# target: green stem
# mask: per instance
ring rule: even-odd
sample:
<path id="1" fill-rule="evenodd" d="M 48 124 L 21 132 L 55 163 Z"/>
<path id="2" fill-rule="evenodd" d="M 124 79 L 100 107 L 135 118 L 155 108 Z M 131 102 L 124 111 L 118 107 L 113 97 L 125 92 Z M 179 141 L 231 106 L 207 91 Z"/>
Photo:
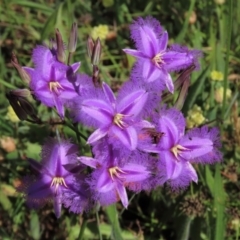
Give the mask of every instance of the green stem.
<path id="1" fill-rule="evenodd" d="M 102 237 L 100 229 L 100 223 L 98 211 L 96 211 L 96 212 L 97 226 L 99 238 L 99 240 L 102 240 Z"/>
<path id="2" fill-rule="evenodd" d="M 226 106 L 226 95 L 228 84 L 228 70 L 229 58 L 231 42 L 232 26 L 232 21 L 233 5 L 233 1 L 231 0 L 229 0 L 229 7 L 228 22 L 228 26 L 227 35 L 226 33 L 227 38 L 226 49 L 227 49 L 226 54 L 225 68 L 224 75 L 224 85 L 223 102 L 221 116 L 222 120 L 224 118 Z"/>
<path id="3" fill-rule="evenodd" d="M 191 0 L 190 6 L 188 11 L 184 22 L 183 27 L 180 32 L 178 36 L 176 38 L 176 42 L 181 43 L 183 40 L 187 32 L 187 30 L 189 23 L 189 19 L 191 15 L 195 5 L 196 0 Z"/>
<path id="4" fill-rule="evenodd" d="M 83 238 L 84 231 L 86 227 L 87 223 L 87 219 L 86 216 L 83 216 L 83 220 L 79 234 L 77 240 L 82 240 Z"/>

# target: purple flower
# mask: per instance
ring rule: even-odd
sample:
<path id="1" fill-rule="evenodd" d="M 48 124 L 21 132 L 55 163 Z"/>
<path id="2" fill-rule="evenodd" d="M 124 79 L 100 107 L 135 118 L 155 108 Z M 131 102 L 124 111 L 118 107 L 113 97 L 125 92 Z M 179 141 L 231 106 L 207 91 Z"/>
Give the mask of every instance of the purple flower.
<path id="1" fill-rule="evenodd" d="M 147 17 L 146 19 L 138 18 L 130 27 L 131 33 L 131 37 L 134 41 L 138 50 L 128 49 L 123 49 L 123 51 L 139 59 L 139 61 L 137 65 L 141 70 L 143 78 L 148 82 L 152 82 L 159 79 L 165 83 L 169 91 L 173 94 L 174 88 L 172 79 L 169 73 L 170 71 L 174 71 L 186 68 L 193 64 L 196 60 L 196 56 L 198 52 L 194 51 L 190 51 L 185 48 L 175 47 L 172 49 L 167 49 L 168 37 L 167 31 L 164 31 L 157 20 L 151 17 Z"/>
<path id="2" fill-rule="evenodd" d="M 147 181 L 151 174 L 147 166 L 150 162 L 145 156 L 139 154 L 126 159 L 119 158 L 119 153 L 114 150 L 110 150 L 109 154 L 104 153 L 99 155 L 95 158 L 87 157 L 79 157 L 80 162 L 95 169 L 88 181 L 93 193 L 94 198 L 99 201 L 102 206 L 109 205 L 116 202 L 120 199 L 124 207 L 127 208 L 128 204 L 128 199 L 126 189 L 127 188 L 133 191 L 138 192 L 145 188 L 149 188 Z M 105 156 L 104 158 L 101 156 Z"/>
<path id="3" fill-rule="evenodd" d="M 185 135 L 185 120 L 181 112 L 175 109 L 163 109 L 159 117 L 155 120 L 158 132 L 163 133 L 158 143 L 155 147 L 147 149 L 147 151 L 152 152 L 159 153 L 159 161 L 158 166 L 160 175 L 158 181 L 159 184 L 163 184 L 164 182 L 169 181 L 171 186 L 175 189 L 185 187 L 192 181 L 197 182 L 198 180 L 197 174 L 191 163 L 212 163 L 221 161 L 221 155 L 218 149 L 219 147 L 219 132 L 215 129 L 210 130 L 206 127 L 192 130 Z"/>
<path id="4" fill-rule="evenodd" d="M 49 107 L 53 107 L 55 106 L 61 118 L 65 117 L 64 116 L 64 105 L 70 100 L 79 95 L 74 83 L 76 76 L 74 75 L 80 66 L 80 63 L 75 63 L 70 66 L 64 64 L 57 61 L 56 55 L 56 51 L 53 49 L 51 50 L 46 47 L 42 46 L 37 46 L 33 51 L 33 61 L 35 66 L 34 70 L 33 68 L 24 67 L 31 77 L 30 87 L 37 99 L 41 101 L 45 105 Z"/>
<path id="5" fill-rule="evenodd" d="M 33 176 L 29 176 L 24 179 L 22 185 L 18 189 L 18 191 L 22 192 L 26 195 L 27 203 L 30 207 L 39 208 L 51 199 L 53 202 L 55 215 L 58 219 L 60 217 L 62 204 L 66 205 L 66 207 L 70 207 L 70 204 L 76 206 L 76 199 L 78 199 L 79 208 L 74 207 L 70 208 L 71 211 L 82 212 L 88 203 L 87 191 L 85 191 L 86 187 L 80 177 L 78 177 L 76 173 L 81 169 L 74 164 L 76 161 L 77 157 L 75 153 L 71 153 L 71 148 L 74 146 L 65 140 L 60 143 L 52 139 L 48 139 L 42 149 L 41 156 L 42 158 L 41 163 L 31 159 L 28 160 L 31 166 L 32 170 L 37 173 Z"/>
<path id="6" fill-rule="evenodd" d="M 88 139 L 88 143 L 92 144 L 107 135 L 111 138 L 119 141 L 125 146 L 131 150 L 135 149 L 137 145 L 137 132 L 134 125 L 146 125 L 146 121 L 139 119 L 139 116 L 147 100 L 148 95 L 144 89 L 133 90 L 129 95 L 126 95 L 122 98 L 116 99 L 110 87 L 105 83 L 103 83 L 104 98 L 98 99 L 94 97 L 92 98 L 86 99 L 81 102 L 80 117 L 76 117 L 79 119 L 85 118 L 86 115 L 95 120 L 95 125 L 99 128 L 94 131 Z M 85 121 L 86 123 L 89 121 Z"/>

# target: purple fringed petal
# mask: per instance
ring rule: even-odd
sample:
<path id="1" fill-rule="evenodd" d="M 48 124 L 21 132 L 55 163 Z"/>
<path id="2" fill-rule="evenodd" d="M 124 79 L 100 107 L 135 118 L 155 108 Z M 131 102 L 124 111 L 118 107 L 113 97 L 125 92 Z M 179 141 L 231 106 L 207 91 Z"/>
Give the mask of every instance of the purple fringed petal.
<path id="1" fill-rule="evenodd" d="M 40 178 L 42 179 L 36 180 L 36 181 L 32 183 L 28 183 L 29 185 L 29 186 L 26 193 L 28 198 L 33 200 L 34 199 L 44 199 L 52 197 L 53 192 L 51 188 L 50 187 L 51 182 L 52 178 L 46 175 L 44 175 Z"/>
<path id="2" fill-rule="evenodd" d="M 164 66 L 167 71 L 175 71 L 187 68 L 188 67 L 192 64 L 193 64 L 193 60 L 192 56 L 188 56 L 188 54 L 187 53 L 183 53 L 171 51 L 167 51 L 163 56 L 163 60 L 165 63 L 165 65 Z"/>
<path id="3" fill-rule="evenodd" d="M 39 173 L 43 173 L 49 176 L 50 177 L 52 177 L 52 175 L 47 168 L 43 165 L 42 165 L 38 162 L 32 159 L 28 159 L 28 161 L 31 166 L 35 171 Z"/>
<path id="4" fill-rule="evenodd" d="M 189 138 L 191 139 L 183 138 L 179 143 L 180 145 L 188 149 L 188 151 L 183 151 L 183 153 L 181 153 L 181 156 L 185 159 L 189 160 L 189 161 L 195 158 L 200 157 L 212 151 L 213 149 L 213 142 L 210 140 L 205 138 L 200 138 L 194 137 L 196 138 Z"/>
<path id="5" fill-rule="evenodd" d="M 53 62 L 54 64 L 54 60 L 56 61 L 56 59 L 54 59 L 52 53 L 51 52 L 47 47 L 43 46 L 38 46 L 33 50 L 33 54 L 32 56 L 33 62 L 36 68 L 41 71 L 41 72 L 44 77 L 44 78 L 48 78 L 48 75 L 49 77 L 51 70 Z"/>
<path id="6" fill-rule="evenodd" d="M 145 120 L 140 121 L 137 125 L 138 127 L 143 128 L 156 128 L 154 127 L 156 126 L 151 123 Z"/>
<path id="7" fill-rule="evenodd" d="M 142 75 L 145 81 L 148 82 L 152 82 L 158 79 L 159 78 L 161 73 L 160 73 L 158 68 L 150 61 L 152 60 L 148 60 L 148 59 L 144 61 L 141 61 L 140 65 L 142 65 Z"/>
<path id="8" fill-rule="evenodd" d="M 147 58 L 144 53 L 141 52 L 141 51 L 130 49 L 122 49 L 125 53 L 130 55 L 136 57 L 136 58 L 147 59 Z"/>
<path id="9" fill-rule="evenodd" d="M 109 127 L 105 127 L 107 128 L 100 128 L 94 131 L 89 137 L 87 142 L 88 144 L 92 144 L 94 143 L 108 134 L 108 131 Z"/>
<path id="10" fill-rule="evenodd" d="M 183 169 L 181 174 L 178 178 L 173 180 L 169 182 L 170 186 L 174 189 L 172 190 L 178 190 L 180 188 L 185 188 L 189 185 L 191 181 L 194 181 L 196 184 L 198 181 L 198 177 L 196 172 L 192 165 L 188 162 L 185 162 L 183 166 Z"/>
<path id="11" fill-rule="evenodd" d="M 159 120 L 158 131 L 163 133 L 164 134 L 162 137 L 159 145 L 161 150 L 162 149 L 167 150 L 175 146 L 179 139 L 180 138 L 178 128 L 172 120 L 173 119 L 163 116 L 159 118 Z"/>
<path id="12" fill-rule="evenodd" d="M 97 181 L 96 187 L 98 192 L 105 193 L 112 190 L 113 189 L 115 185 L 111 178 L 110 177 L 110 176 L 107 170 L 103 170 Z"/>
<path id="13" fill-rule="evenodd" d="M 182 170 L 178 177 L 174 179 L 168 179 L 165 171 L 163 171 L 161 170 L 166 168 L 165 161 L 159 161 L 158 167 L 159 173 L 158 178 L 155 180 L 161 185 L 166 182 L 170 185 L 173 190 L 177 190 L 186 188 L 190 183 L 192 181 L 196 182 L 197 184 L 198 179 L 197 174 L 195 170 L 192 165 L 188 162 L 182 162 Z"/>
<path id="14" fill-rule="evenodd" d="M 173 180 L 177 178 L 178 178 L 182 171 L 184 166 L 184 162 L 180 161 L 177 161 L 177 160 L 173 155 L 171 152 L 167 151 L 163 151 L 162 153 L 161 151 L 161 161 L 163 161 L 165 162 L 166 170 L 165 168 L 166 174 L 166 176 L 168 180 Z"/>
<path id="15" fill-rule="evenodd" d="M 173 95 L 174 91 L 174 85 L 170 74 L 168 73 L 166 73 L 165 82 L 166 86 L 170 93 L 171 92 Z"/>
<path id="16" fill-rule="evenodd" d="M 118 193 L 119 198 L 120 198 L 122 203 L 125 208 L 129 207 L 128 206 L 128 198 L 126 190 L 124 186 L 120 183 L 116 182 L 116 189 Z"/>
<path id="17" fill-rule="evenodd" d="M 132 117 L 136 117 L 141 111 L 147 99 L 148 95 L 145 90 L 140 90 L 136 91 L 122 99 L 120 103 L 118 104 L 117 108 L 117 112 L 128 115 Z"/>
<path id="18" fill-rule="evenodd" d="M 123 174 L 124 178 L 126 182 L 135 182 L 142 181 L 148 178 L 150 174 L 150 173 L 146 168 L 145 166 L 134 163 L 131 163 L 127 164 L 123 167 L 122 168 L 123 172 L 126 172 L 126 174 Z"/>
<path id="19" fill-rule="evenodd" d="M 105 83 L 103 82 L 102 84 L 105 95 L 107 99 L 112 106 L 114 109 L 115 107 L 115 105 L 116 99 L 114 94 L 110 87 Z"/>
<path id="20" fill-rule="evenodd" d="M 89 202 L 90 194 L 89 187 L 83 180 L 83 179 L 76 178 L 72 180 L 74 181 L 74 183 L 71 187 L 63 189 L 63 195 L 62 202 L 66 208 L 69 208 L 69 212 L 70 211 L 77 214 L 81 213 L 85 210 L 87 211 L 90 209 L 91 205 L 90 200 Z"/>
<path id="21" fill-rule="evenodd" d="M 31 76 L 35 73 L 35 69 L 34 68 L 26 67 L 21 67 Z"/>
<path id="22" fill-rule="evenodd" d="M 62 99 L 59 99 L 54 93 L 53 95 L 54 104 L 56 107 L 56 109 L 59 115 L 63 120 L 64 116 L 64 112 L 65 114 L 64 106 L 61 100 Z"/>
<path id="23" fill-rule="evenodd" d="M 136 149 L 137 145 L 137 133 L 135 129 L 136 128 L 130 127 L 124 129 L 120 129 L 120 128 L 116 126 L 112 126 L 111 130 L 114 136 L 118 138 L 128 149 L 132 150 Z"/>
<path id="24" fill-rule="evenodd" d="M 56 217 L 59 218 L 61 216 L 61 212 L 62 204 L 60 196 L 56 196 L 54 199 L 53 203 L 54 207 L 54 212 Z"/>
<path id="25" fill-rule="evenodd" d="M 101 100 L 95 99 L 87 99 L 89 100 L 84 100 L 82 103 L 82 108 L 80 109 L 90 116 L 98 121 L 104 126 L 109 125 L 112 121 L 114 113 L 114 111 L 112 107 L 110 106 L 105 102 Z"/>
<path id="26" fill-rule="evenodd" d="M 82 163 L 86 165 L 95 169 L 99 166 L 99 161 L 93 158 L 89 157 L 78 157 L 77 159 Z"/>
<path id="27" fill-rule="evenodd" d="M 157 50 L 156 52 L 158 53 L 165 52 L 166 48 L 167 48 L 168 40 L 168 35 L 167 31 L 164 31 L 160 37 L 159 36 L 158 42 L 156 46 L 157 46 Z"/>
<path id="28" fill-rule="evenodd" d="M 76 63 L 71 64 L 71 67 L 74 73 L 76 73 L 79 68 L 80 68 L 81 64 L 80 62 L 76 62 Z"/>
<path id="29" fill-rule="evenodd" d="M 221 145 L 220 140 L 220 134 L 218 129 L 217 128 L 213 128 L 211 129 L 206 126 L 205 126 L 201 128 L 195 128 L 189 131 L 186 135 L 184 139 L 193 139 L 197 138 L 198 139 L 202 139 L 202 145 L 204 149 L 205 140 L 207 139 L 207 142 L 212 144 L 212 148 L 211 150 L 209 145 L 208 148 L 208 153 L 205 148 L 203 151 L 199 151 L 200 156 L 195 156 L 195 158 L 190 160 L 192 162 L 205 164 L 206 163 L 210 163 L 210 164 L 214 163 L 219 162 L 222 160 L 222 154 L 219 149 L 220 149 Z"/>
<path id="30" fill-rule="evenodd" d="M 162 28 L 157 20 L 151 17 L 144 18 L 146 19 L 138 18 L 131 26 L 130 24 L 131 37 L 135 42 L 137 48 L 148 55 L 148 56 L 153 57 L 154 53 L 156 52 L 158 43 L 157 40 L 159 36 L 163 32 Z"/>

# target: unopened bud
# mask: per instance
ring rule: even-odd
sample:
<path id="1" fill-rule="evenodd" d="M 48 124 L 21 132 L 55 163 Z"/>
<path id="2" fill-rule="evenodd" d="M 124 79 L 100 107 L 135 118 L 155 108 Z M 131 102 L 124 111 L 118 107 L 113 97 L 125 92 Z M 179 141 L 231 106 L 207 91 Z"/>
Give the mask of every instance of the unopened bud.
<path id="1" fill-rule="evenodd" d="M 186 69 L 179 75 L 177 79 L 174 83 L 174 90 L 177 91 L 183 84 L 186 80 L 190 78 L 190 76 L 191 72 L 195 69 L 195 65 L 192 65 Z M 168 92 L 162 95 L 162 101 L 165 102 L 171 98 L 172 96 L 172 94 Z"/>
<path id="2" fill-rule="evenodd" d="M 64 63 L 66 59 L 65 51 L 64 46 L 64 45 L 61 34 L 57 28 L 55 33 L 56 35 L 57 52 L 57 60 L 60 62 Z"/>
<path id="3" fill-rule="evenodd" d="M 75 23 L 73 23 L 72 26 L 69 38 L 68 47 L 69 52 L 73 53 L 74 52 L 76 51 L 77 41 L 77 35 L 78 31 L 77 24 Z"/>
<path id="4" fill-rule="evenodd" d="M 12 52 L 11 62 L 18 72 L 20 77 L 22 80 L 23 81 L 27 84 L 29 84 L 31 80 L 29 75 L 28 74 L 21 66 L 22 65 L 19 65 L 16 55 L 13 53 Z"/>
<path id="5" fill-rule="evenodd" d="M 8 97 L 9 102 L 16 114 L 20 120 L 26 120 L 28 116 L 29 115 L 33 117 L 35 117 L 35 111 L 32 105 L 26 98 L 27 93 L 26 89 L 21 89 L 23 90 L 22 92 L 20 88 L 19 90 L 13 90 L 6 94 L 7 99 Z"/>
<path id="6" fill-rule="evenodd" d="M 99 38 L 97 38 L 96 42 L 95 42 L 92 54 L 91 61 L 93 65 L 98 65 L 100 60 L 101 52 L 101 43 Z"/>
<path id="7" fill-rule="evenodd" d="M 187 95 L 188 89 L 190 85 L 190 77 L 188 77 L 184 82 L 183 84 L 177 100 L 175 103 L 174 107 L 178 109 L 179 110 L 181 110 L 183 106 Z"/>
<path id="8" fill-rule="evenodd" d="M 192 65 L 189 67 L 180 74 L 177 79 L 174 83 L 174 89 L 176 90 L 181 87 L 181 86 L 185 80 L 189 78 L 191 73 L 192 73 L 195 68 L 195 65 Z"/>
<path id="9" fill-rule="evenodd" d="M 94 43 L 93 39 L 89 36 L 87 40 L 87 51 L 89 58 L 92 58 L 93 49 L 94 47 Z"/>
<path id="10" fill-rule="evenodd" d="M 11 93 L 16 96 L 26 98 L 30 96 L 31 94 L 29 90 L 27 89 L 17 89 L 15 90 L 11 90 Z"/>

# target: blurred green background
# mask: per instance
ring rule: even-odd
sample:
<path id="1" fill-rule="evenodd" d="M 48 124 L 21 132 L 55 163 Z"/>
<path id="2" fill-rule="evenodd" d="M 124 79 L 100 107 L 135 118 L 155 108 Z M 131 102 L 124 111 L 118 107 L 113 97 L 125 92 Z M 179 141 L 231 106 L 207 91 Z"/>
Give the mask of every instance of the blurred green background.
<path id="1" fill-rule="evenodd" d="M 54 1 L 0 0 L 0 122 L 0 239 L 99 239 L 99 229 L 103 239 L 130 239 L 202 240 L 240 239 L 240 192 L 239 172 L 240 150 L 239 83 L 240 75 L 240 0 L 154 0 L 150 1 L 112 0 L 85 1 L 79 0 Z M 220 165 L 205 166 L 195 165 L 200 181 L 181 192 L 172 192 L 167 188 L 159 188 L 152 192 L 128 196 L 132 199 L 128 209 L 124 210 L 120 204 L 99 210 L 99 220 L 93 212 L 82 216 L 71 214 L 64 210 L 60 219 L 56 220 L 50 204 L 37 211 L 28 209 L 22 196 L 16 193 L 15 188 L 20 184 L 21 178 L 29 172 L 26 157 L 39 159 L 40 147 L 46 137 L 56 135 L 56 128 L 59 135 L 76 140 L 74 131 L 66 126 L 35 124 L 18 120 L 10 107 L 5 95 L 9 90 L 26 87 L 10 62 L 12 52 L 16 53 L 19 63 L 23 66 L 32 66 L 31 57 L 32 49 L 38 44 L 49 44 L 49 40 L 54 37 L 54 30 L 58 28 L 67 42 L 72 22 L 78 22 L 78 46 L 72 61 L 81 61 L 80 72 L 91 74 L 91 65 L 86 53 L 86 41 L 88 34 L 95 39 L 99 36 L 103 47 L 99 78 L 110 83 L 116 91 L 129 76 L 134 58 L 125 55 L 121 49 L 133 47 L 133 43 L 130 39 L 129 24 L 139 16 L 145 17 L 149 15 L 157 18 L 169 33 L 170 43 L 179 43 L 202 51 L 201 69 L 191 75 L 191 86 L 183 110 L 189 129 L 206 123 L 211 126 L 219 126 L 221 130 L 222 150 L 225 158 Z M 58 121 L 57 113 L 31 100 L 42 120 Z M 85 145 L 81 150 L 87 154 L 89 150 Z M 85 228 L 83 235 L 80 230 L 84 224 Z M 86 131 L 79 126 L 79 131 Z M 171 103 L 177 98 L 174 96 Z M 176 79 L 177 74 L 172 77 Z"/>

